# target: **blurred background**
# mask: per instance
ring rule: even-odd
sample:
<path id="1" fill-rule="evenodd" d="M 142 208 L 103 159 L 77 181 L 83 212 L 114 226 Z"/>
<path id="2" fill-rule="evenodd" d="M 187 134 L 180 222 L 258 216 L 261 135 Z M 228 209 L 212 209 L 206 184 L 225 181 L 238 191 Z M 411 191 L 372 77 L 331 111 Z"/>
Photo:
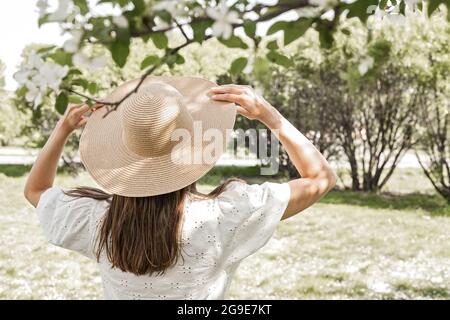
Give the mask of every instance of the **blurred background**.
<path id="1" fill-rule="evenodd" d="M 333 165 L 339 177 L 338 186 L 318 203 L 301 214 L 280 223 L 275 235 L 263 249 L 243 262 L 233 282 L 229 295 L 231 299 L 448 299 L 450 295 L 450 119 L 450 30 L 444 6 L 441 13 L 428 18 L 409 19 L 400 25 L 386 22 L 377 28 L 368 28 L 356 20 L 346 21 L 341 27 L 343 32 L 335 36 L 335 46 L 324 50 L 316 32 L 311 30 L 280 50 L 289 60 L 289 68 L 253 56 L 252 48 L 231 48 L 214 39 L 182 49 L 185 64 L 161 67 L 154 73 L 160 75 L 188 75 L 204 77 L 221 84 L 235 83 L 252 85 L 314 143 Z M 102 297 L 101 281 L 94 263 L 76 254 L 50 245 L 45 241 L 33 208 L 26 203 L 22 193 L 24 182 L 37 153 L 49 136 L 59 116 L 54 109 L 54 99 L 45 99 L 41 108 L 31 108 L 17 97 L 18 85 L 12 77 L 32 49 L 37 50 L 51 44 L 61 45 L 67 38 L 49 25 L 38 29 L 36 23 L 35 0 L 24 5 L 18 1 L 0 4 L 0 37 L 4 42 L 0 55 L 0 240 L 3 244 L 0 250 L 0 299 L 97 299 Z M 230 176 L 238 176 L 250 182 L 286 181 L 296 175 L 282 150 L 279 173 L 272 176 L 260 176 L 261 161 L 230 149 L 213 170 L 200 180 L 200 189 L 206 192 Z M 82 69 L 83 77 L 97 81 L 99 96 L 124 81 L 139 77 L 141 73 L 141 62 L 146 56 L 162 52 L 151 42 L 133 39 L 128 60 L 122 68 L 116 66 L 106 49 L 96 46 L 92 51 L 107 58 L 107 67 L 96 71 Z M 77 151 L 79 132 L 68 141 L 56 182 L 63 186 L 94 185 L 80 163 Z M 228 67 L 239 57 L 256 59 L 254 67 L 231 73 Z M 238 117 L 236 129 L 263 128 L 260 124 Z M 182 35 L 171 33 L 168 40 L 178 42 Z"/>

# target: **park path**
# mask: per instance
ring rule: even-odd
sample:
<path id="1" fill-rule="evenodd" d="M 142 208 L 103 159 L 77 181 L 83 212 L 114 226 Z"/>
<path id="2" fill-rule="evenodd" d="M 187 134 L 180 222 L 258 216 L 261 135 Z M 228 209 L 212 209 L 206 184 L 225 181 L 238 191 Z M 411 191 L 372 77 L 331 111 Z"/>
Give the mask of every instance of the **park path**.
<path id="1" fill-rule="evenodd" d="M 21 165 L 32 164 L 35 160 L 39 149 L 29 149 L 18 147 L 0 147 L 0 165 L 4 165 L 6 164 L 10 165 L 14 164 Z M 241 159 L 233 157 L 231 154 L 225 153 L 219 160 L 217 164 L 223 166 L 231 166 L 231 165 L 243 167 L 250 166 L 254 166 L 258 164 L 258 159 Z M 79 157 L 75 157 L 75 161 L 80 161 Z"/>
<path id="2" fill-rule="evenodd" d="M 0 147 L 0 164 L 32 164 L 36 157 L 39 150 L 37 149 L 28 149 L 20 147 Z M 222 166 L 238 166 L 240 167 L 253 166 L 258 164 L 258 160 L 253 158 L 248 159 L 244 158 L 238 158 L 229 153 L 225 153 L 218 161 L 217 165 Z M 409 152 L 403 157 L 398 166 L 400 168 L 421 168 L 413 152 Z M 338 164 L 334 163 L 335 168 Z M 76 158 L 76 161 L 79 161 L 79 158 Z M 338 165 L 342 167 L 342 163 Z"/>

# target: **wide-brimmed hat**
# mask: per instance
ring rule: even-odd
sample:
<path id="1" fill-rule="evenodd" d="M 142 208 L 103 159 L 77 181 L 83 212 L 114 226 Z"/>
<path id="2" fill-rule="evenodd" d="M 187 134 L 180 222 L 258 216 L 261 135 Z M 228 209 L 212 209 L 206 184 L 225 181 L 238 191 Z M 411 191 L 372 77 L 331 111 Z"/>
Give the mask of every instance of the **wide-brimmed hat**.
<path id="1" fill-rule="evenodd" d="M 208 90 L 217 84 L 201 78 L 177 76 L 170 77 L 156 76 L 148 76 L 136 92 L 132 94 L 120 104 L 116 111 L 112 111 L 104 117 L 108 109 L 104 107 L 98 109 L 91 114 L 83 131 L 80 142 L 80 153 L 82 162 L 95 181 L 105 190 L 114 194 L 131 197 L 142 197 L 168 193 L 185 187 L 196 181 L 208 172 L 226 149 L 226 144 L 235 122 L 236 108 L 234 104 L 212 100 L 208 94 Z M 140 79 L 136 79 L 122 84 L 102 101 L 113 102 L 118 101 L 134 90 Z"/>

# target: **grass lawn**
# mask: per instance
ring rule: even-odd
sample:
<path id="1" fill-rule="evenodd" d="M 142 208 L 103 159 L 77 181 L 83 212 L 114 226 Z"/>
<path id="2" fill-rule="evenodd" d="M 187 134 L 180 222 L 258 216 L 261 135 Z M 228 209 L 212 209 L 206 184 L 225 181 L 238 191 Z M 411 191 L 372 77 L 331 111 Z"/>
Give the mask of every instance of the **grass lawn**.
<path id="1" fill-rule="evenodd" d="M 347 191 L 335 191 L 326 196 L 320 203 L 293 218 L 281 222 L 274 236 L 262 250 L 242 262 L 229 292 L 230 299 L 353 299 L 411 299 L 415 298 L 436 299 L 450 299 L 450 209 L 441 198 L 434 194 L 429 184 L 418 170 L 403 169 L 394 175 L 384 194 L 357 194 Z M 95 264 L 82 256 L 50 245 L 45 241 L 32 207 L 26 204 L 22 196 L 22 190 L 28 168 L 21 166 L 0 166 L 0 239 L 3 245 L 0 251 L 0 299 L 97 299 L 102 297 L 101 283 Z M 59 175 L 57 183 L 67 187 L 78 185 L 92 185 L 90 178 L 84 173 L 74 178 L 66 175 Z M 201 188 L 206 191 L 221 180 L 216 175 L 203 178 Z"/>

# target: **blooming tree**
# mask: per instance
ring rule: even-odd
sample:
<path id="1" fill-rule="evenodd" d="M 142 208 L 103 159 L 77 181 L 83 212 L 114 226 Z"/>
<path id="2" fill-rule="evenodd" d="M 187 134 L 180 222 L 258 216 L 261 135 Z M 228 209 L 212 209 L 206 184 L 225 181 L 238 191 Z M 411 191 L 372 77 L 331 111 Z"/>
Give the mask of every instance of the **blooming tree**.
<path id="1" fill-rule="evenodd" d="M 17 98 L 38 109 L 45 96 L 56 96 L 56 110 L 62 114 L 73 96 L 81 96 L 89 103 L 102 103 L 111 111 L 115 110 L 128 96 L 136 92 L 146 77 L 163 65 L 184 64 L 182 49 L 194 43 L 202 43 L 216 37 L 223 45 L 232 48 L 254 48 L 254 52 L 264 52 L 264 58 L 255 59 L 247 56 L 238 57 L 231 65 L 230 74 L 239 74 L 245 69 L 258 69 L 261 65 L 268 62 L 290 67 L 293 62 L 279 50 L 297 39 L 310 29 L 317 30 L 322 48 L 330 48 L 333 44 L 334 34 L 338 31 L 350 36 L 350 31 L 339 27 L 342 20 L 356 18 L 366 23 L 368 18 L 400 21 L 405 15 L 425 12 L 429 15 L 450 5 L 449 0 L 380 0 L 206 0 L 61 0 L 57 1 L 39 0 L 37 4 L 39 12 L 39 25 L 57 22 L 70 37 L 61 47 L 49 46 L 31 52 L 14 77 L 20 85 L 16 93 Z M 84 68 L 91 70 L 103 68 L 106 64 L 105 57 L 87 54 L 90 46 L 100 45 L 108 49 L 115 64 L 119 67 L 125 66 L 130 52 L 130 43 L 133 38 L 140 38 L 146 41 L 152 41 L 157 48 L 163 50 L 163 55 L 150 54 L 142 62 L 142 77 L 135 89 L 131 91 L 120 101 L 106 102 L 97 99 L 98 87 L 95 82 L 85 78 L 79 69 Z M 168 32 L 177 32 L 182 35 L 184 42 L 175 46 L 169 43 Z M 361 74 L 366 74 L 373 65 L 373 59 L 369 57 L 361 63 L 359 70 Z M 266 34 L 260 34 L 258 26 L 263 23 L 269 24 Z M 283 41 L 277 41 L 276 35 L 282 35 Z"/>

